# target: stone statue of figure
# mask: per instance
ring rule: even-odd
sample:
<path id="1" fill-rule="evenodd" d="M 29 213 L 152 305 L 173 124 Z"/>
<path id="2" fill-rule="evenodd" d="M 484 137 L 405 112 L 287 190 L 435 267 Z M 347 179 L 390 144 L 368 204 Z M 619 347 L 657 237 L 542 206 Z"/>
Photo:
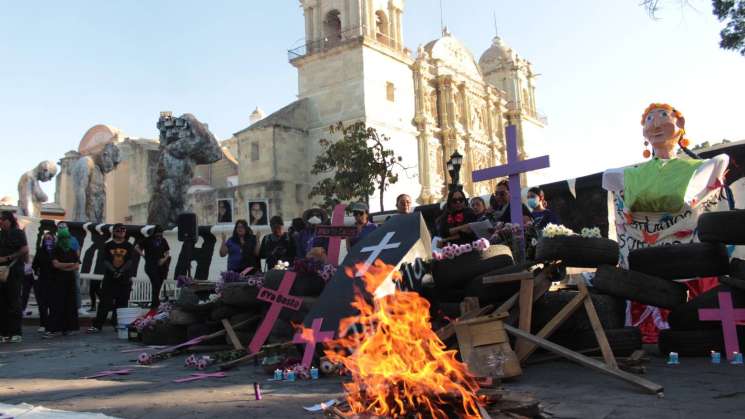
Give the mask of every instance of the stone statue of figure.
<path id="1" fill-rule="evenodd" d="M 24 173 L 19 180 L 18 187 L 18 194 L 19 198 L 18 207 L 20 215 L 39 218 L 41 214 L 41 205 L 49 199 L 46 194 L 41 188 L 40 183 L 49 181 L 57 174 L 58 170 L 57 165 L 52 161 L 48 160 L 40 163 L 33 169 Z"/>
<path id="2" fill-rule="evenodd" d="M 186 198 L 194 173 L 195 166 L 199 164 L 210 164 L 222 159 L 222 150 L 217 140 L 207 127 L 190 114 L 185 114 L 177 118 L 172 117 L 169 112 L 163 112 L 158 120 L 157 127 L 160 132 L 160 146 L 156 174 L 148 210 L 148 223 L 168 227 L 176 226 L 177 216 L 186 211 Z"/>
<path id="3" fill-rule="evenodd" d="M 72 171 L 72 180 L 75 187 L 75 199 L 72 219 L 76 221 L 98 223 L 105 223 L 105 205 L 106 201 L 105 174 L 114 170 L 120 162 L 120 150 L 114 143 L 108 143 L 102 150 L 95 154 L 82 157 L 73 164 Z"/>

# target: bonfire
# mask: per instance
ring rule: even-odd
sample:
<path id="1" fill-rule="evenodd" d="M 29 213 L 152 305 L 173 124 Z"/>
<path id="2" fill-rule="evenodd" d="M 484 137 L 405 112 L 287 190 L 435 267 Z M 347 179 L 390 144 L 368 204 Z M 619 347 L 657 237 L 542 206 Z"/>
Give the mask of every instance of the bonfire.
<path id="1" fill-rule="evenodd" d="M 351 375 L 352 381 L 344 384 L 347 402 L 350 408 L 349 415 L 359 414 L 392 417 L 443 418 L 455 417 L 480 418 L 476 393 L 479 388 L 475 378 L 468 371 L 467 366 L 456 359 L 456 351 L 448 350 L 432 329 L 429 315 L 430 303 L 416 293 L 398 291 L 370 302 L 377 288 L 395 268 L 377 260 L 363 276 L 364 289 L 356 289 L 353 305 L 360 315 L 342 320 L 339 327 L 340 338 L 327 345 L 326 356 L 333 362 L 341 364 Z M 356 276 L 352 269 L 347 269 L 346 273 L 351 279 Z"/>

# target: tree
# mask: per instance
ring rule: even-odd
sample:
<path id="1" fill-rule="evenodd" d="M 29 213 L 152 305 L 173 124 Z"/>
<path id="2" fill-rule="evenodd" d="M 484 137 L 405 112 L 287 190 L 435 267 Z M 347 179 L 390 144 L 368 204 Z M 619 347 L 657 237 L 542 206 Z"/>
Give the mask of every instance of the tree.
<path id="1" fill-rule="evenodd" d="M 398 166 L 407 169 L 401 165 L 402 157 L 396 155 L 394 151 L 386 148 L 385 144 L 391 138 L 377 132 L 374 128 L 368 127 L 362 122 L 357 122 L 347 126 L 340 122 L 329 128 L 331 134 L 341 134 L 339 141 L 319 140 L 323 151 L 317 158 L 310 172 L 315 175 L 332 173 L 332 176 L 319 181 L 311 190 L 310 197 L 323 196 L 323 206 L 329 209 L 339 202 L 358 200 L 369 202 L 369 197 L 377 189 L 380 194 L 380 209 L 384 210 L 384 193 L 387 188 L 398 181 L 398 175 L 393 173 L 393 167 Z"/>
<path id="2" fill-rule="evenodd" d="M 721 22 L 725 23 L 725 27 L 720 31 L 720 45 L 721 49 L 738 51 L 741 55 L 745 56 L 745 0 L 712 0 L 713 13 Z M 657 13 L 668 0 L 642 0 L 641 4 L 645 7 L 650 16 L 656 17 Z M 690 5 L 688 0 L 676 0 L 682 8 Z"/>

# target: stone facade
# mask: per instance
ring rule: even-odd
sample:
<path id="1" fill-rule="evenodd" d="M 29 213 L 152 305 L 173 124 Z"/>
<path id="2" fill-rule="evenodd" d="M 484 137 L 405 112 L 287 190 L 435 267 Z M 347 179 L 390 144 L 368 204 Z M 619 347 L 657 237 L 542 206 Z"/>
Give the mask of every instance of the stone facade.
<path id="1" fill-rule="evenodd" d="M 540 144 L 534 141 L 532 131 L 543 127 L 545 120 L 536 110 L 534 74 L 531 63 L 521 58 L 498 37 L 477 62 L 465 46 L 449 33 L 418 48 L 415 55 L 404 46 L 403 31 L 404 0 L 299 0 L 305 20 L 305 39 L 298 47 L 288 51 L 289 62 L 298 70 L 298 100 L 266 116 L 258 107 L 249 116 L 250 124 L 222 142 L 223 157 L 218 163 L 196 166 L 187 202 L 203 225 L 216 222 L 217 199 L 233 199 L 234 219 L 248 218 L 248 201 L 267 198 L 269 215 L 281 215 L 287 221 L 313 205 L 307 194 L 319 178 L 310 174 L 312 164 L 321 150 L 319 139 L 333 139 L 327 128 L 339 122 L 348 123 L 362 121 L 390 138 L 389 147 L 402 157 L 407 170 L 397 169 L 400 181 L 385 192 L 386 209 L 392 209 L 395 195 L 406 192 L 423 204 L 442 200 L 447 181 L 446 162 L 456 149 L 465 156 L 461 177 L 468 194 L 484 194 L 492 191 L 495 181 L 472 185 L 469 171 L 505 162 L 504 127 L 508 122 L 518 126 L 519 151 L 523 158 L 540 152 Z M 121 146 L 123 161 L 106 179 L 110 193 L 107 204 L 107 222 L 145 223 L 158 143 L 150 140 L 128 138 L 116 129 L 97 125 L 84 138 L 86 149 L 111 140 Z M 62 175 L 58 177 L 58 202 L 68 209 L 70 184 L 65 175 L 69 169 L 65 162 L 81 155 L 72 151 L 61 160 Z M 378 210 L 378 196 L 371 196 L 371 210 Z"/>

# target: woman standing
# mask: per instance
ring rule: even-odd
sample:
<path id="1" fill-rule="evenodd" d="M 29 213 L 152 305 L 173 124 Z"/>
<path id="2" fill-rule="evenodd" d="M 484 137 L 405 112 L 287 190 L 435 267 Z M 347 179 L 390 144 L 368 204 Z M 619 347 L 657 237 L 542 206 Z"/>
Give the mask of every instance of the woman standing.
<path id="1" fill-rule="evenodd" d="M 168 244 L 163 235 L 163 228 L 157 224 L 153 229 L 152 235 L 136 245 L 136 249 L 145 260 L 145 271 L 150 280 L 152 292 L 150 309 L 158 309 L 160 302 L 160 292 L 169 271 L 171 258 L 169 254 L 170 249 Z"/>
<path id="2" fill-rule="evenodd" d="M 59 229 L 57 235 L 57 241 L 52 258 L 52 265 L 55 271 L 50 301 L 51 305 L 49 324 L 45 337 L 50 338 L 75 332 L 79 329 L 75 282 L 77 272 L 80 266 L 78 250 L 74 248 L 69 229 Z"/>
<path id="3" fill-rule="evenodd" d="M 228 256 L 228 270 L 239 273 L 250 267 L 254 268 L 252 273 L 260 272 L 260 267 L 258 255 L 258 240 L 249 227 L 247 221 L 242 219 L 236 221 L 232 236 L 226 240 L 226 235 L 222 233 L 222 241 L 220 251 L 220 257 Z"/>
<path id="4" fill-rule="evenodd" d="M 22 292 L 24 276 L 24 261 L 29 251 L 25 234 L 19 227 L 12 211 L 1 211 L 0 216 L 0 267 L 7 269 L 5 280 L 0 282 L 0 343 L 22 343 Z"/>
<path id="5" fill-rule="evenodd" d="M 52 263 L 54 251 L 56 244 L 54 236 L 49 232 L 45 232 L 43 236 L 41 245 L 37 250 L 32 263 L 32 268 L 37 276 L 37 289 L 38 291 L 37 300 L 39 308 L 40 322 L 39 332 L 44 332 L 48 331 L 49 325 L 50 308 L 49 300 L 53 294 L 54 279 L 55 271 Z"/>

